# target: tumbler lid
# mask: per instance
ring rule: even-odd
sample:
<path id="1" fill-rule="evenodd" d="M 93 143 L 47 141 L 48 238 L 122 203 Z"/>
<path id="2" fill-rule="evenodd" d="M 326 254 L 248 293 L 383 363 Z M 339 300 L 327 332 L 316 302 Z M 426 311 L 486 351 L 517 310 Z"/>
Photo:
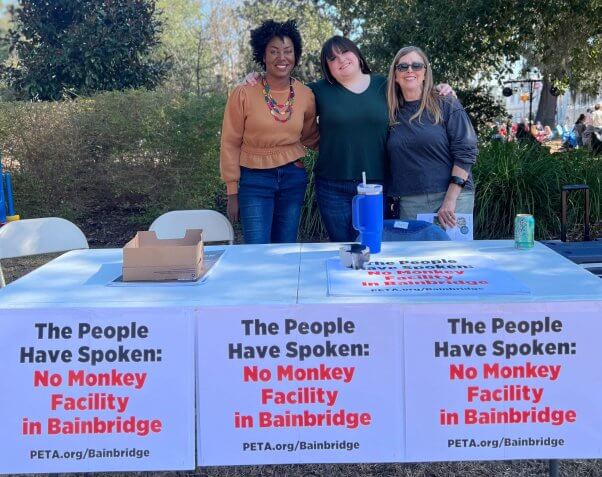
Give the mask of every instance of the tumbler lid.
<path id="1" fill-rule="evenodd" d="M 365 184 L 362 183 L 358 184 L 357 189 L 358 194 L 365 195 L 377 195 L 382 194 L 383 188 L 383 186 L 379 184 Z"/>
<path id="2" fill-rule="evenodd" d="M 341 265 L 347 268 L 358 269 L 363 269 L 365 264 L 370 260 L 370 254 L 369 247 L 359 244 L 354 243 L 340 246 L 339 251 L 339 256 L 341 261 Z"/>

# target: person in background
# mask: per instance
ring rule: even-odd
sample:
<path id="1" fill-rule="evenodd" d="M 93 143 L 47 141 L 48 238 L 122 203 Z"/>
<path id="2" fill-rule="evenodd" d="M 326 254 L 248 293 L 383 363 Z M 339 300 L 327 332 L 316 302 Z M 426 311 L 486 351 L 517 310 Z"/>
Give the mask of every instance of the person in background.
<path id="1" fill-rule="evenodd" d="M 586 127 L 583 133 L 583 141 L 584 147 L 587 147 L 589 151 L 595 154 L 602 154 L 602 129 L 594 127 L 593 118 L 593 113 L 590 117 L 585 120 Z"/>
<path id="2" fill-rule="evenodd" d="M 496 122 L 495 124 L 489 123 L 486 124 L 486 127 L 489 132 L 488 135 L 492 141 L 499 141 L 503 142 L 506 141 L 507 135 L 506 125 L 502 122 L 501 124 Z"/>
<path id="3" fill-rule="evenodd" d="M 318 140 L 314 94 L 310 89 L 291 77 L 292 70 L 298 64 L 302 51 L 301 37 L 294 21 L 278 22 L 267 20 L 258 28 L 251 31 L 251 44 L 254 60 L 265 69 L 260 82 L 253 86 L 243 85 L 236 87 L 228 98 L 223 121 L 220 156 L 220 171 L 227 188 L 227 213 L 231 221 L 241 220 L 245 243 L 283 243 L 296 241 L 301 211 L 307 183 L 307 173 L 300 159 L 307 154 L 304 146 L 316 147 Z"/>
<path id="4" fill-rule="evenodd" d="M 581 113 L 578 118 L 573 128 L 575 132 L 577 141 L 577 147 L 583 147 L 583 134 L 586 128 L 586 114 Z"/>
<path id="5" fill-rule="evenodd" d="M 554 136 L 554 132 L 552 130 L 550 126 L 546 125 L 545 127 L 544 125 L 543 138 L 543 142 L 546 142 L 552 140 Z"/>
<path id="6" fill-rule="evenodd" d="M 549 135 L 548 130 L 547 132 L 545 128 L 540 121 L 537 121 L 535 127 L 535 131 L 531 130 L 534 135 L 535 139 L 540 143 L 542 143 L 546 141 Z M 551 131 L 549 127 L 548 128 L 550 133 L 552 132 Z"/>
<path id="7" fill-rule="evenodd" d="M 439 221 L 446 228 L 456 226 L 456 213 L 473 213 L 474 203 L 474 185 L 471 172 L 472 165 L 476 162 L 477 150 L 477 137 L 469 118 L 458 100 L 452 96 L 441 97 L 435 92 L 430 64 L 424 52 L 419 47 L 409 46 L 399 50 L 390 66 L 387 89 L 389 123 L 391 128 L 387 143 L 391 174 L 389 193 L 400 197 L 400 219 L 413 221 L 419 213 L 436 213 Z"/>
<path id="8" fill-rule="evenodd" d="M 592 124 L 594 128 L 595 129 L 596 129 L 600 132 L 602 132 L 602 103 L 598 103 L 594 106 L 594 110 L 592 114 Z"/>
<path id="9" fill-rule="evenodd" d="M 516 139 L 519 141 L 524 141 L 533 140 L 534 137 L 531 133 L 531 128 L 529 125 L 529 121 L 525 118 L 521 124 L 517 124 L 516 135 Z"/>
<path id="10" fill-rule="evenodd" d="M 324 43 L 320 57 L 323 79 L 308 85 L 314 93 L 319 124 L 319 152 L 314 168 L 316 198 L 321 218 L 331 242 L 348 242 L 356 240 L 357 232 L 352 225 L 352 201 L 357 192 L 357 185 L 362 181 L 362 172 L 366 172 L 367 182 L 385 184 L 387 175 L 386 145 L 389 126 L 386 95 L 386 77 L 372 72 L 366 59 L 353 41 L 341 36 L 333 36 Z M 447 95 L 454 93 L 448 84 L 440 84 L 438 94 Z M 244 80 L 251 85 L 256 79 L 252 72 Z"/>

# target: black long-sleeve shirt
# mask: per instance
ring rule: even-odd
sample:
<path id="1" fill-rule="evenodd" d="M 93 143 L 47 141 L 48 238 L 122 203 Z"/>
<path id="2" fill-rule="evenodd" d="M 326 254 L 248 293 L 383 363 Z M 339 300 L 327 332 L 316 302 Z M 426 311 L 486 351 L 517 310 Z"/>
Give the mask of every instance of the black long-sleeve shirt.
<path id="1" fill-rule="evenodd" d="M 453 166 L 457 165 L 469 174 L 465 189 L 474 190 L 471 168 L 476 161 L 477 152 L 477 138 L 473 127 L 465 111 L 457 99 L 448 96 L 439 98 L 443 122 L 434 125 L 434 118 L 425 110 L 420 118 L 409 119 L 418 111 L 420 101 L 405 101 L 398 114 L 398 124 L 391 128 L 387 143 L 387 148 L 391 172 L 389 194 L 396 196 L 406 196 L 447 191 Z"/>

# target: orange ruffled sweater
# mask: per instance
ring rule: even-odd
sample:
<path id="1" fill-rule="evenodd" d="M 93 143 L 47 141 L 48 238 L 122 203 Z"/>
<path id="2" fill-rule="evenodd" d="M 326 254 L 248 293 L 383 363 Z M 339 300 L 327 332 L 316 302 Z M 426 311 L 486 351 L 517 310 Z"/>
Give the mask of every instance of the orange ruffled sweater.
<path id="1" fill-rule="evenodd" d="M 315 98 L 311 90 L 297 80 L 292 80 L 295 93 L 292 117 L 286 122 L 275 121 L 264 99 L 262 82 L 254 86 L 241 85 L 235 88 L 228 98 L 223 120 L 220 155 L 220 171 L 227 188 L 227 194 L 237 194 L 241 166 L 253 169 L 266 169 L 281 166 L 297 160 L 306 155 L 305 146 L 316 150 L 319 140 L 316 118 Z M 271 91 L 272 97 L 281 105 L 288 99 L 289 88 L 285 90 Z"/>

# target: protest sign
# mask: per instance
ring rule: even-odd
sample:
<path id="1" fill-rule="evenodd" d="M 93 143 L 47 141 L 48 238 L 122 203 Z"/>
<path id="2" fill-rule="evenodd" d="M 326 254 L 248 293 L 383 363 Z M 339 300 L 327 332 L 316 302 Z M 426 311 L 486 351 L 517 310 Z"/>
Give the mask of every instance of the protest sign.
<path id="1" fill-rule="evenodd" d="M 312 462 L 393 462 L 402 459 L 403 437 L 401 416 L 403 405 L 400 313 L 394 306 L 309 306 L 298 306 L 203 308 L 200 313 L 198 335 L 199 431 L 198 458 L 200 465 L 253 464 Z"/>
<path id="2" fill-rule="evenodd" d="M 29 473 L 182 469 L 194 469 L 194 309 L 147 309 L 70 309 L 0 310 L 0 361 L 3 365 L 3 378 L 0 382 L 0 473 Z"/>

